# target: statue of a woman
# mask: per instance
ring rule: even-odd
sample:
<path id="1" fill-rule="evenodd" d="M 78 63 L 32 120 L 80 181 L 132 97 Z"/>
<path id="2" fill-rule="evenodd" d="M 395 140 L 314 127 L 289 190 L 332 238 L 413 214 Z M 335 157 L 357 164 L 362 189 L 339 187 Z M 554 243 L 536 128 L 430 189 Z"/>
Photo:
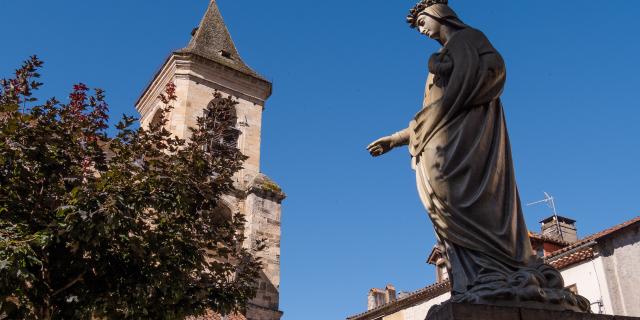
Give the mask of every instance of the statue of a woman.
<path id="1" fill-rule="evenodd" d="M 407 20 L 413 28 L 441 44 L 442 48 L 429 59 L 429 72 L 422 110 L 418 112 L 407 128 L 369 144 L 368 149 L 373 156 L 379 156 L 398 146 L 408 145 L 413 161 L 419 195 L 433 223 L 439 243 L 444 248 L 452 284 L 452 301 L 474 303 L 539 307 L 587 311 L 588 301 L 564 289 L 562 278 L 558 271 L 545 264 L 533 254 L 523 215 L 514 173 L 509 139 L 500 97 L 504 87 L 506 76 L 505 64 L 501 56 L 482 32 L 464 24 L 447 4 L 447 0 L 423 0 L 412 9 Z"/>

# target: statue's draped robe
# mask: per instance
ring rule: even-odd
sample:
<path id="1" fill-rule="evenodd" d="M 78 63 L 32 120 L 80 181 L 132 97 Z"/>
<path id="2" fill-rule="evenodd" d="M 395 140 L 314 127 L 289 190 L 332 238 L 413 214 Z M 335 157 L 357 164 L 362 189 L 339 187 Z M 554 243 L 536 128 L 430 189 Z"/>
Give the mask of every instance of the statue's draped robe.
<path id="1" fill-rule="evenodd" d="M 453 296 L 465 293 L 470 287 L 488 283 L 497 278 L 502 278 L 529 264 L 534 259 L 523 216 L 514 174 L 510 145 L 502 106 L 500 100 L 506 77 L 505 63 L 500 55 L 481 32 L 472 28 L 466 28 L 456 32 L 440 51 L 432 56 L 429 62 L 430 73 L 423 108 L 409 125 L 410 139 L 409 148 L 414 160 L 418 189 L 452 268 Z"/>

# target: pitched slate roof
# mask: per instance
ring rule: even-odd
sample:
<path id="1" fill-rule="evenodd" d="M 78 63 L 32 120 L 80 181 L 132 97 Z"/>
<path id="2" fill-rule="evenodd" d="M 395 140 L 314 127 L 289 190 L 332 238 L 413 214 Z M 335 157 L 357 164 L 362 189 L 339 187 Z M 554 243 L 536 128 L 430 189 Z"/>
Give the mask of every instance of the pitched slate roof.
<path id="1" fill-rule="evenodd" d="M 137 106 L 148 91 L 163 69 L 173 56 L 177 54 L 193 55 L 222 65 L 237 71 L 245 75 L 261 80 L 270 84 L 270 81 L 265 78 L 246 65 L 240 56 L 231 37 L 215 0 L 211 0 L 208 8 L 198 27 L 193 30 L 191 39 L 187 47 L 174 51 L 166 57 L 165 61 L 139 96 L 135 104 Z"/>
<path id="2" fill-rule="evenodd" d="M 215 0 L 211 0 L 208 8 L 198 27 L 194 31 L 188 46 L 177 51 L 177 53 L 191 53 L 216 62 L 248 75 L 264 80 L 265 79 L 246 65 L 240 56 L 225 24 L 219 9 Z"/>

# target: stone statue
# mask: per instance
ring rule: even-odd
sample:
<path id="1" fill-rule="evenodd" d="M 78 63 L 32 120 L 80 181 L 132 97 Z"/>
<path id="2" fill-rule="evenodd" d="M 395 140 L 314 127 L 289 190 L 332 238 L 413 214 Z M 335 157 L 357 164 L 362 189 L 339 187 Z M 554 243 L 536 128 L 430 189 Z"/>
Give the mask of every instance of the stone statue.
<path id="1" fill-rule="evenodd" d="M 417 187 L 422 201 L 434 226 L 439 244 L 444 249 L 452 285 L 452 302 L 541 308 L 588 312 L 589 301 L 565 289 L 560 273 L 533 254 L 523 215 L 514 173 L 509 139 L 500 97 L 504 87 L 506 76 L 505 64 L 502 57 L 482 32 L 463 23 L 448 5 L 446 0 L 423 0 L 412 9 L 407 19 L 412 28 L 417 28 L 420 33 L 440 43 L 443 47 L 429 58 L 429 74 L 422 108 L 415 116 L 406 129 L 375 141 L 366 148 L 375 158 L 396 147 L 408 145 L 416 175 Z"/>

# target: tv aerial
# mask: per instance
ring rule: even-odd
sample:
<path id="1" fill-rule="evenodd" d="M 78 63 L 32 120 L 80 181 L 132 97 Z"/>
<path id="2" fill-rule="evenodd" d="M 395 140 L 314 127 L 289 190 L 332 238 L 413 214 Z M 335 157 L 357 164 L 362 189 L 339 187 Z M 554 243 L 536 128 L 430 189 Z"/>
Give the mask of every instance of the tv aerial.
<path id="1" fill-rule="evenodd" d="M 560 226 L 554 198 L 548 193 L 544 191 L 545 198 L 542 200 L 537 201 L 533 202 L 527 204 L 527 206 L 530 206 L 542 203 L 545 203 L 552 209 L 553 213 L 553 217 L 555 221 L 557 229 L 559 233 L 561 239 L 564 240 L 564 238 L 561 226 Z"/>
<path id="2" fill-rule="evenodd" d="M 545 198 L 545 199 L 537 201 L 530 203 L 527 204 L 527 206 L 530 206 L 542 203 L 546 203 L 552 210 L 555 218 L 556 217 L 557 219 L 557 213 L 556 209 L 555 202 L 554 198 L 546 192 L 544 192 Z"/>

